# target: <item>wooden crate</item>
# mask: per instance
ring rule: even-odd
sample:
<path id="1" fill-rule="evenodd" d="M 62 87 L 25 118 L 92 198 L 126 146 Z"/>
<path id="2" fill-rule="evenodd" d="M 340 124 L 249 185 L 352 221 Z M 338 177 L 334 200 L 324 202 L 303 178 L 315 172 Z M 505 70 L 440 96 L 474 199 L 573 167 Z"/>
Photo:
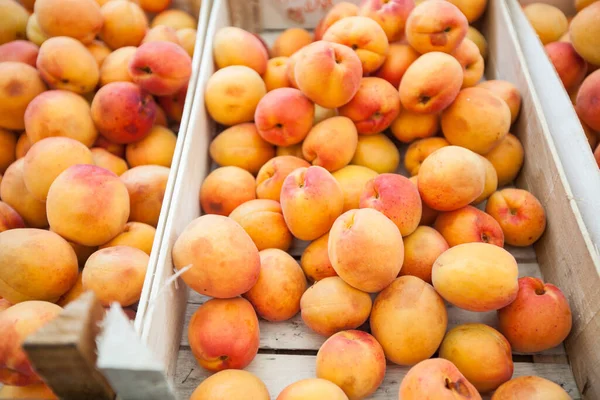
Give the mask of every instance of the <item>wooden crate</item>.
<path id="1" fill-rule="evenodd" d="M 206 298 L 188 290 L 181 280 L 172 278 L 174 270 L 170 254 L 174 243 L 188 223 L 201 214 L 198 198 L 201 183 L 213 166 L 208 155 L 208 144 L 217 133 L 216 125 L 205 112 L 203 99 L 206 82 L 215 70 L 212 53 L 212 40 L 217 29 L 234 24 L 253 31 L 268 28 L 259 32 L 267 42 L 271 42 L 281 29 L 293 25 L 279 14 L 282 9 L 263 7 L 261 2 L 252 1 L 214 0 L 194 101 L 194 112 L 190 118 L 168 217 L 166 221 L 153 284 L 141 331 L 142 339 L 164 365 L 180 399 L 185 399 L 209 373 L 196 364 L 188 344 L 186 329 L 190 316 Z M 523 99 L 521 115 L 512 130 L 522 141 L 526 155 L 526 160 L 516 185 L 532 192 L 543 204 L 548 214 L 548 229 L 534 248 L 509 249 L 519 262 L 520 275 L 541 276 L 565 289 L 572 303 L 576 336 L 585 331 L 581 316 L 586 315 L 589 307 L 577 292 L 588 285 L 572 272 L 575 267 L 588 272 L 594 271 L 598 263 L 589 250 L 589 239 L 581 229 L 581 217 L 565 176 L 530 76 L 504 0 L 490 0 L 482 26 L 489 43 L 489 55 L 486 61 L 486 78 L 510 80 L 521 92 Z M 310 331 L 297 316 L 290 321 L 279 323 L 260 321 L 260 353 L 247 369 L 256 374 L 266 383 L 273 399 L 286 386 L 298 380 L 315 376 L 315 354 L 325 339 Z M 568 363 L 563 345 L 539 354 L 515 354 L 515 375 L 540 375 L 559 383 L 576 399 L 582 398 Z M 398 384 L 409 368 L 389 364 L 385 381 L 371 399 L 397 399 Z M 470 322 L 484 322 L 493 326 L 497 324 L 495 313 L 474 313 L 449 306 L 449 326 Z M 296 242 L 291 252 L 296 258 L 300 256 L 304 243 Z M 311 29 L 318 18 L 311 16 L 305 26 Z M 579 387 L 588 390 L 599 383 Z"/>
<path id="2" fill-rule="evenodd" d="M 570 99 L 534 30 L 523 13 L 522 6 L 538 0 L 507 0 L 507 6 L 517 37 L 524 54 L 524 61 L 529 69 L 533 86 L 537 92 L 541 108 L 545 116 L 547 130 L 553 138 L 557 155 L 562 163 L 562 173 L 571 187 L 571 193 L 561 202 L 575 210 L 575 219 L 567 230 L 579 229 L 584 239 L 578 252 L 568 252 L 569 244 L 565 243 L 562 248 L 568 251 L 545 255 L 554 259 L 560 268 L 542 268 L 542 272 L 549 280 L 563 288 L 574 309 L 574 320 L 573 331 L 565 344 L 577 383 L 585 398 L 600 399 L 600 354 L 597 337 L 600 327 L 600 296 L 597 289 L 600 285 L 600 220 L 597 216 L 597 211 L 600 207 L 600 171 L 594 159 L 580 123 Z M 568 16 L 575 15 L 574 1 L 570 0 L 539 0 L 559 8 Z"/>

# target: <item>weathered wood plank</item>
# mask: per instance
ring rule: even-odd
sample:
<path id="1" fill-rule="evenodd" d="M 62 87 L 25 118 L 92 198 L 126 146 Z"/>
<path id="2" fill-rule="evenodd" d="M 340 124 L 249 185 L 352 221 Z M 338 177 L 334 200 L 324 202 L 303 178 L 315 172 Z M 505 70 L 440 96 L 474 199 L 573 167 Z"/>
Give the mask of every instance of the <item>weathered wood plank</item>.
<path id="1" fill-rule="evenodd" d="M 289 384 L 303 379 L 315 377 L 315 356 L 293 355 L 259 354 L 245 370 L 257 375 L 266 384 L 273 400 Z M 549 364 L 515 363 L 514 377 L 528 375 L 537 375 L 553 381 L 562 386 L 574 400 L 581 399 L 569 366 L 565 364 Z M 189 348 L 182 347 L 179 354 L 174 385 L 180 399 L 187 399 L 203 379 L 210 375 L 207 371 L 198 366 Z M 399 385 L 409 368 L 388 364 L 386 376 L 382 385 L 368 400 L 397 400 Z"/>

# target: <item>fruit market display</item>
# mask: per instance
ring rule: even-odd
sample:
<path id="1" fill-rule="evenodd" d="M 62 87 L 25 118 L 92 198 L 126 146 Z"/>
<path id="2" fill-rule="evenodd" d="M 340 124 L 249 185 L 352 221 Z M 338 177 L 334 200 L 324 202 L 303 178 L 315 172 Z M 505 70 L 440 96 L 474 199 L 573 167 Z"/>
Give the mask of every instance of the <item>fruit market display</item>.
<path id="1" fill-rule="evenodd" d="M 0 0 L 0 225 L 0 310 L 0 384 L 0 398 L 56 398 L 34 371 L 21 347 L 24 338 L 38 329 L 86 290 L 93 290 L 104 307 L 118 301 L 133 316 L 142 290 L 176 142 L 175 130 L 181 119 L 190 74 L 196 24 L 195 19 L 183 11 L 168 9 L 171 0 L 145 0 L 137 2 L 121 0 L 45 0 L 29 1 Z"/>
<path id="2" fill-rule="evenodd" d="M 600 39 L 600 2 L 592 0 L 575 0 L 576 15 L 568 17 L 558 8 L 548 4 L 538 3 L 532 3 L 524 8 L 525 14 L 544 45 L 549 58 L 572 102 L 599 167 L 600 163 L 600 105 L 597 100 L 600 96 Z"/>
<path id="3" fill-rule="evenodd" d="M 185 284 L 207 299 L 193 312 L 186 335 L 197 363 L 212 374 L 190 395 L 192 400 L 269 399 L 266 385 L 245 369 L 256 358 L 260 345 L 259 319 L 281 324 L 298 314 L 309 329 L 326 338 L 316 356 L 314 378 L 300 380 L 271 395 L 279 400 L 367 399 L 383 384 L 387 362 L 411 368 L 389 399 L 476 399 L 493 394 L 495 400 L 524 397 L 531 399 L 570 398 L 561 387 L 541 377 L 514 378 L 513 352 L 539 352 L 558 346 L 569 334 L 572 322 L 568 301 L 557 287 L 533 277 L 519 278 L 519 265 L 505 246 L 528 247 L 542 237 L 547 223 L 544 207 L 532 193 L 511 186 L 524 163 L 524 151 L 518 137 L 510 131 L 522 107 L 520 93 L 510 81 L 483 81 L 486 40 L 472 24 L 485 12 L 486 2 L 392 0 L 385 2 L 365 0 L 358 5 L 342 2 L 335 5 L 318 25 L 313 36 L 299 28 L 288 29 L 276 38 L 271 49 L 258 36 L 232 26 L 216 31 L 212 48 L 216 70 L 205 85 L 206 112 L 221 126 L 208 151 L 217 165 L 202 183 L 198 196 L 204 215 L 190 221 L 173 245 L 172 260 Z M 495 328 L 481 323 L 465 323 L 449 329 L 448 306 L 475 312 L 497 312 L 499 324 Z M 308 242 L 299 260 L 289 253 L 300 240 Z M 408 147 L 403 157 L 398 147 Z"/>

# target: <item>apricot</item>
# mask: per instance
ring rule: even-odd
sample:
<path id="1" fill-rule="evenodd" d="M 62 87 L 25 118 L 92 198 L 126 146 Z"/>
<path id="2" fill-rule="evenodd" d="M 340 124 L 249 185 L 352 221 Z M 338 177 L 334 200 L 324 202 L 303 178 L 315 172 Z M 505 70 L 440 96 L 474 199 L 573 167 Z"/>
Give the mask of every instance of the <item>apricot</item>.
<path id="1" fill-rule="evenodd" d="M 397 276 L 402 266 L 403 252 L 402 236 L 397 226 L 382 213 L 370 208 L 347 211 L 338 218 L 331 228 L 328 246 L 328 252 L 331 263 L 337 274 L 346 282 L 360 290 L 371 293 L 380 291 L 392 282 Z M 356 252 L 356 248 L 361 248 L 365 251 Z"/>
<path id="2" fill-rule="evenodd" d="M 427 226 L 419 226 L 414 232 L 404 238 L 404 257 L 403 266 L 399 275 L 410 275 L 415 276 L 430 284 L 431 284 L 431 273 L 434 261 L 450 247 L 444 238 L 439 232 L 432 228 Z"/>
<path id="3" fill-rule="evenodd" d="M 297 157 L 284 155 L 275 157 L 265 163 L 260 169 L 256 178 L 256 194 L 259 199 L 269 199 L 279 201 L 282 188 L 285 179 L 291 172 L 299 168 L 307 168 L 311 165 L 306 161 Z"/>
<path id="4" fill-rule="evenodd" d="M 10 165 L 5 172 L 0 184 L 0 197 L 2 201 L 14 209 L 22 218 L 27 226 L 34 228 L 44 228 L 48 226 L 46 210 L 46 204 L 37 199 L 28 191 L 23 178 L 24 159 L 22 158 Z"/>
<path id="5" fill-rule="evenodd" d="M 300 311 L 300 300 L 306 289 L 307 283 L 304 274 L 297 261 L 283 250 L 271 248 L 259 252 L 261 265 L 258 281 L 250 290 L 243 295 L 253 306 L 260 317 L 266 320 L 275 322 L 288 320 Z"/>
<path id="6" fill-rule="evenodd" d="M 399 87 L 402 78 L 410 65 L 419 58 L 420 54 L 411 47 L 410 45 L 401 43 L 390 43 L 387 57 L 381 67 L 372 75 L 386 80 L 396 88 Z M 389 4 L 396 4 L 391 2 Z"/>
<path id="7" fill-rule="evenodd" d="M 447 333 L 440 347 L 439 356 L 452 362 L 459 370 L 478 391 L 483 393 L 493 391 L 512 377 L 514 369 L 510 344 L 500 332 L 484 324 L 471 323 L 457 326 Z"/>
<path id="8" fill-rule="evenodd" d="M 108 306 L 115 301 L 124 307 L 135 304 L 140 298 L 147 268 L 149 261 L 149 256 L 143 250 L 128 246 L 115 246 L 99 250 L 90 256 L 86 263 L 82 273 L 82 281 L 83 289 L 93 291 L 98 299 L 104 306 Z"/>
<path id="9" fill-rule="evenodd" d="M 267 64 L 269 56 L 265 47 L 257 37 L 251 33 L 236 27 L 229 26 L 219 29 L 214 36 L 213 45 L 213 56 L 218 69 L 234 65 L 239 65 L 248 67 L 256 71 L 259 75 L 263 75 L 267 69 Z"/>
<path id="10" fill-rule="evenodd" d="M 167 115 L 173 121 L 181 122 L 182 117 L 186 99 L 187 93 L 188 83 L 175 93 L 171 95 L 158 97 L 158 101 L 161 107 L 163 107 L 165 111 L 165 119 Z M 155 122 L 155 124 L 158 124 L 158 113 Z M 160 107 L 157 107 L 157 111 L 158 111 Z"/>
<path id="11" fill-rule="evenodd" d="M 27 21 L 26 32 L 27 39 L 38 46 L 41 46 L 42 43 L 50 37 L 43 32 L 39 26 L 37 19 L 37 16 L 34 12 Z"/>
<path id="12" fill-rule="evenodd" d="M 466 206 L 457 210 L 441 213 L 437 218 L 434 226 L 437 231 L 440 232 L 451 247 L 464 243 L 479 242 L 488 243 L 503 247 L 504 243 L 504 235 L 500 226 L 497 221 L 488 214 L 472 206 Z"/>
<path id="13" fill-rule="evenodd" d="M 21 217 L 11 206 L 4 202 L 0 201 L 0 232 L 6 231 L 12 229 L 25 228 L 25 223 Z"/>
<path id="14" fill-rule="evenodd" d="M 320 166 L 331 172 L 336 171 L 346 166 L 352 159 L 355 153 L 358 141 L 358 137 L 357 130 L 352 120 L 344 116 L 337 116 L 325 120 L 315 125 L 309 132 L 302 145 L 303 158 L 313 165 Z"/>
<path id="15" fill-rule="evenodd" d="M 104 86 L 112 82 L 133 82 L 133 79 L 129 72 L 129 64 L 135 53 L 137 48 L 133 46 L 125 46 L 115 50 L 107 56 L 100 68 L 100 78 L 99 82 L 100 86 Z"/>
<path id="16" fill-rule="evenodd" d="M 170 167 L 174 154 L 177 138 L 173 132 L 167 128 L 161 126 L 155 125 L 147 136 L 137 142 L 131 143 L 126 146 L 126 159 L 129 166 L 134 167 L 142 165 L 157 165 Z"/>
<path id="17" fill-rule="evenodd" d="M 280 200 L 284 218 L 291 233 L 296 237 L 302 240 L 314 240 L 329 231 L 335 220 L 342 212 L 344 200 L 344 196 L 340 185 L 326 169 L 318 166 L 312 166 L 307 168 L 298 168 L 291 172 L 285 179 L 282 186 Z"/>
<path id="18" fill-rule="evenodd" d="M 288 28 L 278 36 L 275 41 L 272 48 L 272 57 L 288 57 L 295 53 L 295 52 L 308 45 L 313 41 L 312 35 L 304 29 L 300 28 Z"/>
<path id="19" fill-rule="evenodd" d="M 50 388 L 43 383 L 36 384 L 25 386 L 3 386 L 0 390 L 0 399 L 14 400 L 15 399 L 27 399 L 48 400 L 58 400 L 58 397 L 54 394 Z"/>
<path id="20" fill-rule="evenodd" d="M 334 383 L 339 386 L 350 399 L 363 399 L 373 394 L 382 383 L 386 373 L 386 362 L 384 353 L 382 348 L 375 338 L 368 333 L 356 330 L 338 332 L 325 341 L 318 351 L 316 359 L 316 376 Z"/>
<path id="21" fill-rule="evenodd" d="M 325 379 L 312 378 L 298 381 L 286 387 L 278 396 L 276 400 L 294 400 L 317 399 L 340 400 L 348 400 L 348 398 L 340 387 Z"/>
<path id="22" fill-rule="evenodd" d="M 144 91 L 138 86 L 130 82 L 113 82 L 102 87 L 95 95 L 91 105 L 91 115 L 97 129 L 106 139 L 119 144 L 128 144 L 142 139 L 148 135 L 152 127 L 156 114 L 156 104 L 150 94 Z"/>
<path id="23" fill-rule="evenodd" d="M 438 137 L 429 137 L 431 138 L 426 138 L 415 141 L 407 148 L 405 156 L 404 165 L 407 171 L 408 171 L 412 177 L 417 175 L 424 160 L 432 153 L 439 149 L 450 145 L 446 139 Z"/>
<path id="24" fill-rule="evenodd" d="M 483 191 L 485 182 L 485 167 L 477 154 L 467 149 L 456 146 L 446 146 L 434 152 L 424 160 L 419 170 L 418 188 L 424 202 L 430 207 L 439 211 L 451 211 L 466 206 L 480 196 Z"/>
<path id="25" fill-rule="evenodd" d="M 302 254 L 300 263 L 305 275 L 310 281 L 317 282 L 327 277 L 336 276 L 337 275 L 331 264 L 328 253 L 328 247 L 329 233 L 326 234 L 312 241 L 306 248 Z"/>
<path id="26" fill-rule="evenodd" d="M 388 173 L 395 172 L 400 162 L 400 154 L 397 147 L 388 137 L 383 134 L 376 134 L 378 135 L 359 136 L 356 151 L 350 163 L 354 165 L 358 165 L 366 167 L 378 173 Z"/>
<path id="27" fill-rule="evenodd" d="M 178 31 L 178 30 L 188 28 L 197 28 L 197 23 L 194 17 L 182 10 L 176 9 L 169 9 L 159 13 L 159 14 L 155 16 L 151 23 L 151 27 L 155 27 L 161 25 L 166 25 L 171 27 Z"/>
<path id="28" fill-rule="evenodd" d="M 62 36 L 71 37 L 85 44 L 91 43 L 100 31 L 103 25 L 103 16 L 99 5 L 93 0 L 36 0 L 34 10 L 39 26 L 44 33 L 51 37 Z"/>
<path id="29" fill-rule="evenodd" d="M 438 133 L 440 126 L 440 119 L 438 114 L 424 114 L 416 113 L 406 110 L 402 110 L 397 117 L 391 124 L 391 131 L 395 138 L 404 143 L 410 143 L 418 139 L 430 138 Z"/>
<path id="30" fill-rule="evenodd" d="M 231 400 L 245 397 L 255 400 L 270 400 L 270 395 L 264 383 L 254 375 L 244 370 L 227 369 L 216 373 L 204 379 L 191 395 L 190 400 Z"/>
<path id="31" fill-rule="evenodd" d="M 550 349 L 557 346 L 565 340 L 572 328 L 572 315 L 567 298 L 558 287 L 534 277 L 525 277 L 518 280 L 519 289 L 515 301 L 498 311 L 499 330 L 504 334 L 515 351 L 524 352 L 538 352 Z"/>
<path id="32" fill-rule="evenodd" d="M 352 16 L 357 16 L 359 13 L 359 7 L 355 4 L 348 2 L 344 1 L 335 4 L 324 17 L 319 25 L 315 30 L 314 35 L 314 40 L 317 41 L 322 39 L 325 32 L 336 22 L 344 18 Z"/>
<path id="33" fill-rule="evenodd" d="M 0 342 L 0 382 L 6 385 L 22 386 L 42 383 L 41 379 L 36 373 L 21 345 L 27 337 L 37 331 L 46 324 L 58 316 L 62 308 L 54 304 L 43 301 L 27 301 L 15 305 L 0 313 L 0 336 L 6 339 Z"/>
<path id="34" fill-rule="evenodd" d="M 384 62 L 389 49 L 389 45 L 386 33 L 377 22 L 370 18 L 362 16 L 350 16 L 342 19 L 336 22 L 324 33 L 323 38 L 324 41 L 336 43 L 350 47 L 355 51 L 361 61 L 363 74 L 368 74 L 377 70 Z"/>
<path id="35" fill-rule="evenodd" d="M 285 222 L 280 204 L 277 201 L 265 199 L 254 199 L 241 204 L 230 213 L 229 217 L 241 225 L 251 238 L 257 247 L 259 251 L 271 248 L 275 249 L 288 250 L 291 245 L 293 238 Z"/>
<path id="36" fill-rule="evenodd" d="M 496 310 L 506 306 L 516 299 L 518 288 L 518 267 L 514 257 L 501 247 L 486 243 L 475 242 L 457 245 L 451 248 L 438 257 L 432 268 L 432 282 L 437 292 L 447 301 L 463 309 L 480 312 Z"/>
<path id="37" fill-rule="evenodd" d="M 254 119 L 258 132 L 263 139 L 272 144 L 282 146 L 287 146 L 299 143 L 307 136 L 313 125 L 314 113 L 314 104 L 300 90 L 292 88 L 280 88 L 269 92 L 260 100 L 255 110 Z M 280 107 L 283 103 L 287 107 Z"/>
<path id="38" fill-rule="evenodd" d="M 18 138 L 15 150 L 15 154 L 17 159 L 23 158 L 26 154 L 30 148 L 32 144 L 25 132 L 23 132 Z"/>
<path id="39" fill-rule="evenodd" d="M 39 72 L 42 78 L 51 88 L 67 90 L 81 94 L 87 93 L 93 90 L 99 82 L 99 70 L 98 65 L 94 57 L 84 45 L 75 39 L 68 37 L 51 37 L 40 46 L 39 53 L 36 64 Z M 76 64 L 70 60 L 77 60 Z"/>
<path id="40" fill-rule="evenodd" d="M 287 87 L 291 86 L 287 73 L 288 67 L 288 57 L 276 57 L 268 60 L 265 72 L 263 75 L 263 80 L 264 80 L 267 92 L 280 88 Z"/>
<path id="41" fill-rule="evenodd" d="M 243 123 L 229 128 L 220 133 L 211 143 L 209 149 L 211 158 L 218 164 L 222 166 L 234 166 L 242 168 L 255 175 L 265 163 L 275 156 L 275 151 L 274 146 L 262 139 L 253 123 Z"/>
<path id="42" fill-rule="evenodd" d="M 15 134 L 7 130 L 0 128 L 0 174 L 4 173 L 9 166 L 16 160 L 16 156 L 17 138 Z"/>
<path id="43" fill-rule="evenodd" d="M 114 173 L 119 176 L 129 169 L 128 165 L 122 158 L 118 157 L 104 149 L 99 147 L 97 148 L 92 148 L 91 152 L 93 160 L 93 164 L 106 169 Z"/>
<path id="44" fill-rule="evenodd" d="M 571 22 L 569 31 L 571 42 L 577 53 L 589 63 L 596 66 L 600 65 L 600 51 L 598 50 L 599 42 L 599 35 L 600 29 L 595 21 L 600 13 L 600 4 L 595 2 L 579 12 Z"/>
<path id="45" fill-rule="evenodd" d="M 511 113 L 507 103 L 488 90 L 481 88 L 466 88 L 459 93 L 452 105 L 442 113 L 441 126 L 445 137 L 452 145 L 464 147 L 484 156 L 500 143 L 508 133 L 510 127 Z"/>
<path id="46" fill-rule="evenodd" d="M 590 74 L 583 82 L 577 93 L 575 108 L 580 119 L 588 125 L 593 131 L 600 131 L 600 107 L 597 103 L 597 99 L 600 93 L 600 69 Z"/>
<path id="47" fill-rule="evenodd" d="M 83 245 L 67 240 L 67 241 L 74 251 L 75 251 L 80 269 L 84 269 L 83 268 L 87 259 L 99 248 L 96 246 L 87 246 Z"/>
<path id="48" fill-rule="evenodd" d="M 125 158 L 125 145 L 115 143 L 109 140 L 102 136 L 98 136 L 92 147 L 97 147 L 102 148 L 114 155 L 120 158 Z"/>
<path id="49" fill-rule="evenodd" d="M 195 43 L 197 35 L 197 30 L 192 28 L 184 28 L 176 31 L 177 38 L 179 42 L 183 49 L 187 52 L 190 57 L 193 57 L 195 48 Z"/>
<path id="50" fill-rule="evenodd" d="M 85 99 L 74 93 L 64 90 L 52 90 L 43 93 L 35 98 L 29 105 L 25 113 L 25 127 L 27 131 L 27 136 L 33 144 L 48 138 L 60 137 L 81 142 L 84 146 L 89 147 L 93 145 L 98 135 L 90 111 L 90 106 Z"/>
<path id="51" fill-rule="evenodd" d="M 107 56 L 111 53 L 111 49 L 105 44 L 101 41 L 97 40 L 93 40 L 91 43 L 86 46 L 87 49 L 92 55 L 95 59 L 97 63 L 100 69 L 102 65 Z"/>
<path id="52" fill-rule="evenodd" d="M 301 299 L 301 315 L 304 322 L 310 329 L 323 336 L 330 336 L 337 332 L 357 328 L 367 321 L 371 311 L 372 301 L 370 295 L 349 285 L 339 277 L 334 276 L 323 278 L 307 289 Z"/>
<path id="53" fill-rule="evenodd" d="M 227 216 L 237 207 L 246 202 L 256 198 L 254 177 L 247 171 L 241 168 L 233 166 L 228 166 L 215 169 L 206 177 L 201 186 L 199 197 L 201 206 L 205 213 L 212 214 L 217 214 Z"/>
<path id="54" fill-rule="evenodd" d="M 40 300 L 54 302 L 75 284 L 78 272 L 77 258 L 71 246 L 62 238 L 55 233 L 43 230 L 31 228 L 13 229 L 0 233 L 0 240 L 2 244 L 0 251 L 0 295 L 11 303 L 14 304 L 30 300 Z"/>
<path id="55" fill-rule="evenodd" d="M 500 98 L 505 101 L 509 108 L 511 113 L 511 125 L 515 122 L 519 114 L 521 106 L 521 97 L 517 88 L 511 82 L 500 80 L 489 80 L 477 84 L 476 87 L 487 89 Z"/>
<path id="56" fill-rule="evenodd" d="M 343 212 L 353 209 L 359 208 L 360 200 L 361 195 L 368 181 L 369 181 L 378 176 L 378 173 L 366 167 L 355 165 L 349 165 L 331 174 L 341 186 L 344 194 L 344 205 Z"/>
<path id="57" fill-rule="evenodd" d="M 70 303 L 73 302 L 79 298 L 79 296 L 85 292 L 83 288 L 82 281 L 82 274 L 83 273 L 79 272 L 76 283 L 65 293 L 56 301 L 56 304 L 62 307 L 64 307 Z M 83 268 L 85 264 L 85 261 L 82 265 L 80 262 L 80 267 Z M 71 241 L 68 243 L 72 245 Z"/>
<path id="58" fill-rule="evenodd" d="M 174 94 L 187 85 L 191 75 L 192 69 L 192 65 L 191 58 L 183 48 L 177 44 L 164 41 L 154 41 L 141 44 L 137 49 L 129 63 L 129 73 L 135 83 L 136 83 L 144 90 L 156 96 L 164 96 Z"/>
<path id="59" fill-rule="evenodd" d="M 403 400 L 421 400 L 424 396 L 441 400 L 481 400 L 481 397 L 477 390 L 458 369 L 452 362 L 441 358 L 435 358 L 420 362 L 409 370 L 400 384 L 399 398 Z"/>
<path id="60" fill-rule="evenodd" d="M 297 86 L 305 95 L 315 103 L 326 108 L 337 108 L 349 102 L 354 96 L 359 88 L 363 71 L 360 57 L 350 48 L 341 44 L 325 41 L 318 41 L 307 46 L 290 58 L 289 71 L 293 71 L 292 77 L 288 71 L 288 76 L 293 86 Z"/>
<path id="61" fill-rule="evenodd" d="M 400 98 L 402 105 L 406 110 L 422 114 L 430 114 L 440 112 L 449 106 L 457 97 L 463 82 L 463 72 L 462 67 L 458 61 L 450 55 L 436 51 L 422 55 L 408 67 L 399 86 Z M 442 0 L 434 0 L 434 3 L 442 1 L 446 4 L 452 5 Z"/>
<path id="62" fill-rule="evenodd" d="M 422 54 L 430 52 L 437 52 L 452 53 L 460 44 L 467 34 L 468 20 L 458 7 L 451 3 L 441 0 L 434 0 L 433 2 L 425 1 L 416 6 L 409 16 L 406 23 L 406 38 L 409 44 L 417 51 Z"/>
<path id="63" fill-rule="evenodd" d="M 475 86 L 482 78 L 484 71 L 484 60 L 476 44 L 466 37 L 463 40 L 452 54 L 460 63 L 463 69 L 463 81 L 462 88 Z"/>
<path id="64" fill-rule="evenodd" d="M 16 40 L 22 39 L 26 39 L 26 30 L 29 14 L 27 10 L 21 5 L 15 1 L 11 0 L 0 0 L 0 16 L 3 23 L 0 32 L 0 45 Z"/>
<path id="65" fill-rule="evenodd" d="M 275 152 L 276 156 L 293 156 L 300 159 L 304 160 L 302 149 L 303 142 L 301 142 L 296 144 L 288 146 L 276 146 L 276 148 Z"/>
<path id="66" fill-rule="evenodd" d="M 25 128 L 24 119 L 25 110 L 31 101 L 38 95 L 46 90 L 46 86 L 40 77 L 36 69 L 24 63 L 7 61 L 0 63 L 0 128 L 11 130 L 22 130 Z"/>
<path id="67" fill-rule="evenodd" d="M 264 82 L 258 73 L 250 68 L 243 66 L 228 66 L 217 71 L 209 78 L 206 84 L 205 95 L 205 101 L 206 107 L 211 117 L 218 123 L 229 126 L 245 122 L 250 122 L 254 120 L 255 111 L 260 100 L 267 92 Z"/>
<path id="68" fill-rule="evenodd" d="M 227 369 L 243 369 L 252 361 L 258 352 L 259 342 L 259 325 L 257 316 L 250 302 L 242 298 L 231 298 L 229 299 L 211 299 L 199 307 L 190 319 L 188 330 L 188 339 L 193 354 L 199 365 L 210 371 L 215 372 Z"/>
<path id="69" fill-rule="evenodd" d="M 416 187 L 406 178 L 398 174 L 382 174 L 367 182 L 360 199 L 360 208 L 372 208 L 381 212 L 393 222 L 398 228 L 403 237 L 412 233 L 417 227 L 421 218 L 422 209 L 420 196 Z"/>
<path id="70" fill-rule="evenodd" d="M 555 68 L 563 85 L 568 92 L 579 86 L 583 81 L 587 73 L 588 65 L 586 61 L 577 53 L 571 43 L 565 42 L 554 42 L 546 45 L 545 48 L 549 58 Z"/>
<path id="71" fill-rule="evenodd" d="M 407 275 L 396 279 L 380 293 L 376 296 L 371 314 L 370 321 L 371 332 L 381 345 L 388 360 L 399 365 L 412 365 L 431 357 L 435 352 L 442 341 L 447 327 L 447 314 L 444 302 L 431 285 L 416 277 Z"/>
<path id="72" fill-rule="evenodd" d="M 146 34 L 148 29 L 148 20 L 146 15 L 139 5 L 133 2 L 124 0 L 119 0 L 115 1 L 111 0 L 104 4 L 100 9 L 104 22 L 98 37 L 114 50 L 126 46 L 139 46 Z"/>
<path id="73" fill-rule="evenodd" d="M 130 214 L 129 198 L 126 186 L 115 174 L 103 168 L 92 165 L 77 164 L 66 169 L 53 181 L 47 196 L 46 206 L 48 214 L 48 219 L 51 229 L 65 238 L 76 243 L 88 246 L 95 246 L 105 243 L 113 238 L 123 230 Z"/>
<path id="74" fill-rule="evenodd" d="M 414 1 L 410 0 L 393 0 L 387 1 L 373 0 L 369 0 L 361 3 L 359 11 L 360 15 L 368 17 L 376 21 L 383 29 L 390 43 L 391 42 L 403 39 L 405 31 L 406 20 L 414 7 Z"/>
<path id="75" fill-rule="evenodd" d="M 379 133 L 388 128 L 400 111 L 400 104 L 398 92 L 390 83 L 383 79 L 375 77 L 368 77 L 361 80 L 360 86 L 358 91 L 350 102 L 339 108 L 339 114 L 349 118 L 355 123 L 358 133 L 368 135 Z"/>
<path id="76" fill-rule="evenodd" d="M 510 400 L 521 397 L 531 400 L 543 400 L 547 399 L 560 400 L 570 400 L 571 396 L 559 385 L 544 378 L 536 376 L 521 376 L 510 380 L 499 387 L 492 396 L 492 400 Z"/>
<path id="77" fill-rule="evenodd" d="M 125 226 L 122 232 L 112 239 L 98 248 L 101 249 L 118 246 L 127 246 L 139 249 L 150 256 L 155 236 L 156 229 L 148 224 L 137 222 L 128 222 Z"/>
<path id="78" fill-rule="evenodd" d="M 35 67 L 39 49 L 35 44 L 25 40 L 17 40 L 0 45 L 0 62 L 12 61 L 15 62 L 22 62 Z"/>
<path id="79" fill-rule="evenodd" d="M 250 237 L 239 224 L 232 219 L 222 216 L 208 214 L 191 221 L 174 243 L 172 254 L 174 266 L 179 270 L 185 267 L 191 267 L 180 276 L 188 286 L 199 293 L 218 298 L 230 298 L 243 294 L 252 288 L 258 279 L 260 268 L 260 259 L 258 250 Z"/>
<path id="80" fill-rule="evenodd" d="M 488 44 L 486 39 L 477 28 L 473 27 L 474 26 L 469 26 L 468 28 L 466 37 L 475 43 L 483 59 L 486 59 L 488 52 Z"/>
<path id="81" fill-rule="evenodd" d="M 179 40 L 177 36 L 176 30 L 168 26 L 161 25 L 155 27 L 148 30 L 141 43 L 142 44 L 149 42 L 158 41 L 165 41 L 174 43 L 180 45 Z"/>
<path id="82" fill-rule="evenodd" d="M 94 164 L 92 153 L 86 146 L 76 140 L 65 137 L 49 137 L 38 142 L 33 145 L 24 158 L 23 175 L 24 182 L 29 192 L 36 198 L 41 201 L 45 202 L 51 185 L 58 176 L 65 170 L 71 166 L 78 164 Z"/>
<path id="83" fill-rule="evenodd" d="M 167 9 L 171 4 L 171 0 L 138 0 L 139 4 L 144 11 L 154 13 L 159 13 Z"/>
<path id="84" fill-rule="evenodd" d="M 419 225 L 423 225 L 432 226 L 440 212 L 429 207 L 423 200 L 423 196 L 421 194 L 422 204 L 422 213 L 421 220 Z M 418 189 L 418 176 L 416 175 L 408 179 L 415 185 Z"/>
<path id="85" fill-rule="evenodd" d="M 504 233 L 506 243 L 515 246 L 528 246 L 534 243 L 540 238 L 544 231 L 546 226 L 546 218 L 544 208 L 537 198 L 526 190 L 513 188 L 507 188 L 496 192 L 490 196 L 486 205 L 486 212 L 492 216 L 498 222 Z"/>
<path id="86" fill-rule="evenodd" d="M 144 165 L 129 169 L 120 176 L 121 180 L 125 185 L 129 194 L 130 208 L 129 221 L 141 222 L 156 227 L 159 219 L 166 187 L 170 172 L 170 168 L 156 165 Z"/>
<path id="87" fill-rule="evenodd" d="M 524 7 L 524 11 L 525 15 L 533 27 L 542 43 L 545 45 L 552 42 L 558 41 L 563 34 L 568 30 L 569 25 L 566 17 L 562 11 L 558 8 L 549 4 L 539 3 L 531 3 Z"/>
<path id="88" fill-rule="evenodd" d="M 524 162 L 524 152 L 522 144 L 517 137 L 509 133 L 495 148 L 485 155 L 485 158 L 492 163 L 497 174 L 498 187 L 501 187 L 515 180 Z"/>

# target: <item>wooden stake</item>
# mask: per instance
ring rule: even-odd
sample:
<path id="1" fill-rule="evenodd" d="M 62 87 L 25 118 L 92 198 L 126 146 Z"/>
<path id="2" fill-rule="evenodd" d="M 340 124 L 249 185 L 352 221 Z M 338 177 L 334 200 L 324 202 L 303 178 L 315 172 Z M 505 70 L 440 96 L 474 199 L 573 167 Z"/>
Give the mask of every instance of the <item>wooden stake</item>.
<path id="1" fill-rule="evenodd" d="M 22 346 L 27 354 L 34 368 L 58 397 L 64 400 L 94 399 L 101 400 L 111 400 L 115 399 L 115 393 L 105 378 L 96 368 L 96 337 L 100 329 L 99 324 L 104 316 L 105 310 L 92 292 L 86 292 L 80 296 L 78 300 L 66 306 L 59 316 L 28 337 Z"/>

